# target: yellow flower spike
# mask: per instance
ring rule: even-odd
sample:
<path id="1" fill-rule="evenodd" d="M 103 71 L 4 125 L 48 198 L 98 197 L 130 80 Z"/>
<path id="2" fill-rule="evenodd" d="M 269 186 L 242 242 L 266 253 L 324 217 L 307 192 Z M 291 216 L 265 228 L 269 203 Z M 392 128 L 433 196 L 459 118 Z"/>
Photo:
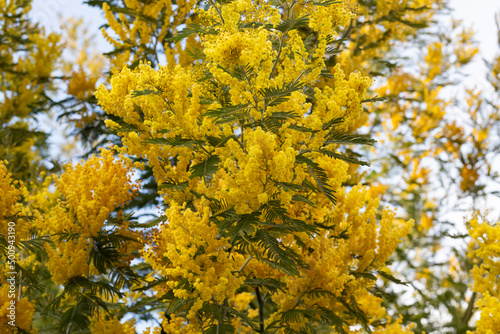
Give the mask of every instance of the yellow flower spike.
<path id="1" fill-rule="evenodd" d="M 0 329 L 0 333 L 4 334 L 12 333 L 7 324 L 13 320 L 17 327 L 21 328 L 21 329 L 35 334 L 39 331 L 34 327 L 32 327 L 35 310 L 35 305 L 30 302 L 25 296 L 19 300 L 16 300 L 15 306 L 14 319 L 12 319 L 12 314 L 10 311 L 12 298 L 9 297 L 9 290 L 10 284 L 3 284 L 0 288 L 0 323 L 3 325 Z"/>
<path id="2" fill-rule="evenodd" d="M 468 231 L 471 238 L 469 246 L 468 258 L 473 261 L 474 267 L 471 272 L 474 282 L 472 287 L 473 291 L 480 294 L 476 304 L 481 312 L 476 324 L 476 332 L 484 334 L 494 333 L 500 331 L 500 317 L 498 316 L 500 309 L 500 296 L 498 288 L 500 284 L 500 266 L 498 262 L 498 256 L 500 249 L 497 244 L 497 241 L 500 236 L 500 227 L 498 223 L 492 224 L 486 221 L 480 222 L 481 218 L 478 213 L 474 213 L 473 217 L 468 222 Z"/>
<path id="3" fill-rule="evenodd" d="M 92 317 L 90 325 L 90 332 L 93 334 L 136 334 L 135 319 L 130 320 L 122 324 L 117 317 L 107 319 L 103 312 L 96 314 Z"/>

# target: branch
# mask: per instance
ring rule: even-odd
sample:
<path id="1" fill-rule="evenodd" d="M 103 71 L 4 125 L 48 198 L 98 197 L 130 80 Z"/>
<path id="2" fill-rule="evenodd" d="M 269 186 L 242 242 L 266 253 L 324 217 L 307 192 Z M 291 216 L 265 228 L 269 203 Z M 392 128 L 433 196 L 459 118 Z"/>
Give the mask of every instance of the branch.
<path id="1" fill-rule="evenodd" d="M 467 328 L 468 324 L 469 321 L 473 314 L 473 309 L 475 301 L 477 294 L 476 292 L 473 292 L 467 308 L 462 319 L 462 322 L 465 328 Z"/>
<path id="2" fill-rule="evenodd" d="M 255 288 L 258 303 L 259 305 L 259 331 L 257 332 L 261 333 L 264 333 L 264 303 L 260 293 L 260 291 L 258 287 Z"/>

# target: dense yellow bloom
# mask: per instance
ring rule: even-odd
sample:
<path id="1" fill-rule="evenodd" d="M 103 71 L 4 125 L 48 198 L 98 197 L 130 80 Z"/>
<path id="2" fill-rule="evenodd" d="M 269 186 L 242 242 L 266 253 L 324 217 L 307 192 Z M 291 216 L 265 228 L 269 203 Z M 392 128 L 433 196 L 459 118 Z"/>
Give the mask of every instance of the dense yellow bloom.
<path id="1" fill-rule="evenodd" d="M 135 323 L 135 318 L 122 324 L 116 316 L 107 320 L 103 313 L 100 314 L 96 314 L 92 317 L 90 327 L 90 332 L 93 334 L 136 334 Z"/>
<path id="2" fill-rule="evenodd" d="M 405 334 L 414 333 L 412 330 L 413 326 L 411 325 L 407 326 L 403 326 L 401 325 L 402 321 L 401 316 L 394 321 L 395 322 L 390 322 L 386 325 L 384 327 L 378 328 L 372 333 L 377 334 Z"/>
<path id="3" fill-rule="evenodd" d="M 107 3 L 103 3 L 103 10 L 111 33 L 102 28 L 102 34 L 108 42 L 120 51 L 111 57 L 111 62 L 114 67 L 120 68 L 130 62 L 138 61 L 140 59 L 145 59 L 151 47 L 155 47 L 159 44 L 165 47 L 166 55 L 169 60 L 174 58 L 176 52 L 182 56 L 178 58 L 181 63 L 189 59 L 184 50 L 178 48 L 175 50 L 170 50 L 170 43 L 165 40 L 169 32 L 174 32 L 179 25 L 185 23 L 190 23 L 190 18 L 193 9 L 197 2 L 193 0 L 186 0 L 178 1 L 164 0 L 147 2 L 135 0 L 125 0 L 124 5 L 125 11 L 113 12 L 112 8 Z M 197 44 L 192 40 L 187 45 Z M 137 41 L 136 44 L 130 41 Z M 147 16 L 148 20 L 144 19 Z"/>
<path id="4" fill-rule="evenodd" d="M 132 184 L 128 168 L 123 164 L 118 161 L 116 161 L 111 151 L 102 150 L 100 158 L 93 156 L 84 163 L 75 166 L 69 165 L 58 181 L 57 189 L 64 197 L 64 207 L 68 208 L 70 215 L 78 220 L 78 231 L 83 233 L 83 237 L 95 236 L 102 227 L 109 214 L 116 208 L 128 202 L 134 195 L 136 185 Z M 68 227 L 67 225 L 51 219 L 54 222 L 49 225 L 56 231 L 62 231 Z"/>
<path id="5" fill-rule="evenodd" d="M 27 213 L 25 207 L 20 203 L 21 196 L 25 195 L 26 191 L 25 185 L 22 182 L 12 179 L 12 174 L 7 171 L 7 163 L 3 161 L 0 161 L 0 203 L 3 203 L 0 207 L 0 235 L 4 236 L 8 241 L 7 237 L 10 229 L 8 223 L 15 222 L 15 234 L 17 242 L 24 238 L 28 238 L 30 229 L 32 224 L 28 221 L 16 218 L 17 215 L 24 215 Z"/>
<path id="6" fill-rule="evenodd" d="M 474 266 L 471 272 L 474 282 L 472 289 L 481 295 L 480 299 L 476 302 L 480 312 L 480 318 L 476 324 L 477 328 L 476 332 L 482 334 L 488 334 L 495 333 L 500 331 L 500 294 L 499 290 L 500 284 L 500 264 L 497 259 L 500 254 L 500 246 L 497 244 L 500 237 L 500 226 L 498 224 L 491 224 L 487 222 L 480 222 L 480 217 L 476 214 L 468 223 L 468 228 L 471 239 L 468 256 L 473 260 Z"/>
<path id="7" fill-rule="evenodd" d="M 476 329 L 475 333 L 480 334 L 490 334 L 497 333 L 500 329 L 500 301 L 497 295 L 495 298 L 486 292 L 483 296 L 477 303 L 479 309 L 481 313 L 480 319 L 476 323 Z"/>
<path id="8" fill-rule="evenodd" d="M 52 275 L 52 280 L 57 284 L 63 284 L 70 278 L 78 276 L 86 276 L 90 274 L 90 267 L 88 261 L 89 256 L 88 255 L 91 245 L 87 240 L 81 238 L 78 240 L 71 240 L 57 243 L 57 248 L 53 249 L 50 245 L 46 245 L 45 248 L 49 259 L 47 263 L 47 267 Z M 73 222 L 69 221 L 67 223 L 71 224 Z M 56 236 L 53 240 L 57 240 Z"/>
<path id="9" fill-rule="evenodd" d="M 145 260 L 150 263 L 157 272 L 171 279 L 166 283 L 176 297 L 184 299 L 194 298 L 198 300 L 190 311 L 189 318 L 194 321 L 195 312 L 199 310 L 204 302 L 212 300 L 221 303 L 225 298 L 232 297 L 243 282 L 244 278 L 235 273 L 241 265 L 240 261 L 235 261 L 229 252 L 230 245 L 226 239 L 218 236 L 218 228 L 208 220 L 209 214 L 209 208 L 205 207 L 202 214 L 197 214 L 188 209 L 183 210 L 173 201 L 166 213 L 169 223 L 161 227 L 159 232 L 154 236 L 153 241 L 156 245 L 152 250 L 147 251 L 144 255 Z M 185 278 L 193 286 L 190 291 L 177 283 Z M 168 262 L 164 263 L 164 258 L 168 258 Z"/>
<path id="10" fill-rule="evenodd" d="M 47 79 L 56 68 L 56 60 L 60 57 L 62 50 L 60 43 L 60 37 L 57 33 L 45 34 L 44 30 L 39 31 L 31 26 L 29 31 L 19 31 L 19 25 L 16 21 L 16 17 L 27 16 L 31 9 L 29 5 L 23 5 L 18 1 L 4 1 L 0 6 L 0 16 L 2 20 L 2 27 L 4 36 L 13 36 L 13 38 L 8 37 L 0 47 L 0 57 L 4 66 L 13 66 L 7 71 L 2 70 L 2 79 L 0 83 L 0 89 L 2 98 L 0 104 L 0 119 L 7 121 L 16 116 L 22 119 L 28 116 L 33 110 L 32 106 L 43 99 L 41 95 L 48 89 L 52 89 L 52 84 Z M 29 38 L 33 44 L 26 48 L 20 41 Z M 25 33 L 29 35 L 22 38 L 16 39 L 19 33 Z"/>
<path id="11" fill-rule="evenodd" d="M 296 330 L 304 328 L 313 320 L 285 321 L 284 313 L 297 307 L 316 305 L 344 315 L 352 298 L 359 300 L 360 308 L 371 318 L 381 319 L 386 313 L 379 300 L 366 289 L 375 283 L 362 275 L 374 271 L 387 270 L 386 263 L 399 242 L 410 230 L 412 223 L 396 219 L 393 211 L 378 209 L 380 189 L 370 190 L 358 185 L 348 191 L 343 185 L 349 178 L 349 165 L 335 156 L 339 141 L 329 139 L 334 131 L 344 133 L 356 126 L 363 110 L 362 102 L 372 79 L 361 72 L 345 72 L 340 64 L 329 70 L 332 85 L 315 87 L 325 64 L 325 51 L 340 26 L 347 26 L 354 15 L 347 4 L 334 3 L 323 6 L 298 5 L 294 11 L 295 18 L 310 12 L 310 20 L 303 24 L 319 34 L 314 46 L 306 44 L 299 30 L 281 28 L 282 13 L 273 5 L 259 1 L 240 0 L 196 11 L 201 29 L 197 34 L 202 48 L 201 61 L 188 66 L 170 64 L 154 69 L 149 63 L 114 71 L 110 89 L 102 85 L 95 91 L 99 103 L 106 112 L 118 117 L 130 126 L 108 120 L 105 124 L 120 136 L 124 145 L 120 152 L 145 159 L 152 170 L 167 207 L 164 220 L 147 238 L 143 258 L 164 281 L 154 287 L 156 294 L 184 300 L 189 306 L 185 308 L 187 321 L 173 314 L 162 324 L 165 332 L 196 332 L 206 319 L 202 318 L 204 307 L 215 307 L 228 303 L 250 318 L 258 319 L 258 310 L 252 307 L 264 287 L 250 288 L 245 280 L 277 280 L 284 288 L 269 296 L 277 305 L 276 311 L 265 320 L 266 324 L 283 321 Z M 291 275 L 273 252 L 295 254 L 304 264 L 296 268 L 298 275 Z M 111 26 L 122 41 L 128 33 L 127 29 L 105 8 Z M 325 226 L 313 234 L 293 226 L 299 220 L 310 226 Z M 252 329 L 236 318 L 233 323 L 244 333 Z M 352 315 L 347 319 L 355 325 L 359 319 Z M 239 229 L 238 235 L 227 237 L 231 230 Z M 326 291 L 325 295 L 317 295 L 312 291 Z M 287 218 L 279 217 L 282 207 Z M 288 87 L 290 94 L 278 93 Z M 274 243 L 271 247 L 259 237 Z M 332 204 L 334 193 L 338 204 Z"/>
<path id="12" fill-rule="evenodd" d="M 9 297 L 9 284 L 3 284 L 0 288 L 0 334 L 11 334 L 13 327 L 7 324 L 14 319 L 8 317 L 9 314 L 12 314 L 8 308 L 11 307 L 11 301 L 15 299 L 15 325 L 20 328 L 35 334 L 37 333 L 37 329 L 32 327 L 33 323 L 33 319 L 35 312 L 35 306 L 25 297 L 24 297 L 17 301 L 17 291 L 14 299 Z M 13 330 L 15 334 L 17 331 Z"/>
<path id="13" fill-rule="evenodd" d="M 0 208 L 0 221 L 2 224 L 2 229 L 0 232 L 3 235 L 7 235 L 6 231 L 7 225 L 7 217 L 15 216 L 19 212 L 19 208 L 16 208 L 16 205 L 20 199 L 22 193 L 22 189 L 18 189 L 14 186 L 19 182 L 12 180 L 12 175 L 7 171 L 6 162 L 0 160 L 0 202 L 3 204 Z"/>
<path id="14" fill-rule="evenodd" d="M 59 202 L 52 210 L 39 217 L 42 228 L 46 230 L 52 235 L 53 246 L 46 244 L 45 248 L 49 256 L 48 267 L 52 274 L 54 282 L 61 284 L 71 277 L 78 276 L 85 276 L 94 270 L 88 263 L 88 254 L 93 245 L 89 238 L 95 237 L 103 229 L 105 222 L 114 210 L 125 204 L 136 195 L 138 184 L 131 181 L 130 166 L 126 160 L 116 160 L 111 151 L 102 150 L 100 157 L 92 156 L 85 163 L 67 166 L 66 170 L 57 181 L 57 191 L 64 196 L 64 200 Z M 125 231 L 124 234 L 136 239 L 138 235 Z M 76 240 L 70 236 L 69 240 L 65 240 L 70 234 L 77 235 Z M 126 252 L 129 247 L 125 246 L 122 251 Z"/>

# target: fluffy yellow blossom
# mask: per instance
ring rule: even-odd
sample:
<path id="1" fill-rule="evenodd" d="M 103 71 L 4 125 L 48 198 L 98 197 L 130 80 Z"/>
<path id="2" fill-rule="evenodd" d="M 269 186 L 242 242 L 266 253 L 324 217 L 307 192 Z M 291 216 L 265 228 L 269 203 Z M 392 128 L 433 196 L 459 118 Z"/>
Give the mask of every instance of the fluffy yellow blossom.
<path id="1" fill-rule="evenodd" d="M 147 59 L 146 54 L 158 46 L 165 46 L 167 59 L 173 60 L 175 55 L 182 55 L 178 59 L 182 62 L 189 58 L 186 53 L 182 48 L 174 48 L 172 51 L 166 37 L 169 32 L 175 32 L 175 27 L 187 22 L 190 23 L 190 16 L 193 15 L 192 11 L 197 2 L 192 0 L 177 2 L 166 0 L 147 2 L 136 0 L 128 0 L 123 3 L 125 10 L 116 11 L 106 3 L 103 4 L 103 9 L 107 22 L 109 26 L 109 30 L 102 29 L 103 35 L 108 42 L 115 47 L 118 51 L 110 57 L 112 65 L 117 68 L 121 68 L 130 61 L 134 62 L 140 59 Z M 133 47 L 129 41 L 137 41 L 137 47 Z M 194 41 L 190 41 L 188 45 L 197 44 Z M 146 16 L 149 20 L 143 20 Z"/>
<path id="2" fill-rule="evenodd" d="M 51 233 L 53 245 L 47 244 L 45 246 L 49 259 L 47 266 L 55 283 L 61 284 L 73 276 L 86 276 L 96 271 L 89 263 L 89 253 L 93 246 L 93 242 L 91 238 L 95 238 L 103 229 L 104 225 L 110 214 L 133 198 L 137 192 L 138 184 L 131 181 L 130 164 L 125 160 L 117 160 L 110 151 L 102 150 L 100 157 L 92 156 L 85 163 L 67 166 L 66 170 L 57 181 L 57 191 L 65 197 L 53 209 L 38 218 L 44 229 Z M 119 250 L 121 254 L 132 255 L 128 253 L 138 249 L 138 243 L 129 241 L 121 246 Z M 129 224 L 125 223 L 116 230 L 121 231 L 121 235 L 134 239 L 138 239 L 137 233 L 126 230 Z"/>
<path id="3" fill-rule="evenodd" d="M 318 84 L 325 62 L 326 51 L 341 26 L 346 27 L 355 15 L 347 3 L 328 3 L 323 6 L 298 4 L 282 12 L 283 8 L 263 1 L 238 0 L 229 3 L 196 10 L 199 21 L 185 30 L 198 37 L 202 48 L 195 63 L 186 66 L 167 54 L 170 64 L 156 68 L 144 62 L 133 69 L 126 67 L 115 71 L 108 89 L 102 84 L 95 93 L 99 103 L 106 112 L 119 118 L 123 123 L 107 121 L 106 125 L 120 136 L 124 145 L 123 153 L 146 159 L 159 186 L 159 192 L 167 206 L 164 220 L 144 239 L 147 244 L 142 254 L 144 259 L 162 279 L 154 287 L 155 295 L 166 298 L 167 310 L 177 300 L 183 300 L 182 310 L 176 309 L 162 325 L 165 333 L 194 332 L 218 325 L 208 320 L 208 310 L 232 306 L 250 318 L 258 318 L 259 311 L 253 306 L 265 293 L 277 306 L 264 322 L 282 333 L 281 322 L 297 331 L 317 321 L 315 317 L 288 322 L 286 312 L 307 307 L 324 307 L 339 315 L 348 312 L 352 299 L 359 300 L 361 309 L 371 318 L 381 319 L 385 314 L 379 300 L 367 290 L 374 282 L 367 273 L 386 269 L 386 263 L 399 242 L 409 231 L 412 222 L 397 220 L 393 212 L 378 209 L 380 189 L 371 191 L 359 185 L 347 190 L 343 184 L 350 179 L 349 166 L 338 151 L 343 142 L 340 136 L 359 124 L 366 92 L 373 80 L 361 72 L 345 72 L 340 64 L 327 71 L 333 84 L 325 86 Z M 317 42 L 307 43 L 298 28 L 288 25 L 293 15 L 294 20 L 309 12 L 309 19 L 300 23 L 318 33 Z M 123 41 L 129 30 L 106 8 L 109 25 Z M 251 332 L 253 325 L 238 317 L 230 321 L 243 332 Z M 355 314 L 347 316 L 351 324 L 361 323 Z M 276 284 L 274 290 L 266 284 Z"/>
<path id="4" fill-rule="evenodd" d="M 52 275 L 52 280 L 57 284 L 64 284 L 69 279 L 76 276 L 88 276 L 90 268 L 88 261 L 91 244 L 86 239 L 81 238 L 78 240 L 71 240 L 57 243 L 57 249 L 53 249 L 48 243 L 45 247 L 47 254 L 49 258 L 47 266 Z"/>
<path id="5" fill-rule="evenodd" d="M 415 332 L 411 329 L 415 327 L 411 325 L 407 326 L 403 326 L 401 316 L 394 321 L 395 322 L 390 322 L 390 318 L 388 322 L 389 323 L 382 327 L 378 328 L 373 331 L 374 334 L 410 334 Z"/>
<path id="6" fill-rule="evenodd" d="M 69 209 L 69 214 L 78 220 L 78 232 L 82 232 L 84 237 L 95 236 L 102 227 L 111 212 L 115 209 L 128 202 L 134 195 L 137 185 L 132 184 L 128 168 L 123 164 L 115 159 L 111 151 L 102 150 L 100 157 L 93 156 L 84 163 L 73 166 L 68 166 L 65 173 L 59 178 L 57 188 L 60 193 L 64 196 L 64 206 Z M 55 230 L 61 231 L 69 227 L 67 224 L 50 224 Z"/>
<path id="7" fill-rule="evenodd" d="M 18 189 L 15 185 L 20 183 L 12 180 L 12 175 L 7 171 L 6 162 L 0 160 L 0 202 L 3 204 L 0 208 L 0 221 L 2 225 L 0 232 L 0 234 L 7 236 L 7 221 L 12 219 L 12 217 L 19 213 L 20 209 L 18 205 L 16 205 L 19 201 L 21 197 L 22 193 L 22 189 Z M 22 183 L 19 185 L 22 187 Z"/>
<path id="8" fill-rule="evenodd" d="M 122 324 L 117 317 L 110 318 L 106 318 L 103 313 L 99 313 L 101 314 L 96 314 L 92 317 L 90 325 L 90 332 L 93 334 L 136 334 L 135 323 L 135 318 Z"/>
<path id="9" fill-rule="evenodd" d="M 14 298 L 8 296 L 13 292 L 9 292 L 10 284 L 3 284 L 0 288 L 0 334 L 10 334 L 15 327 L 10 326 L 8 322 L 13 322 L 17 327 L 34 334 L 38 333 L 37 329 L 32 327 L 33 323 L 33 319 L 35 312 L 35 307 L 25 296 L 19 300 L 17 298 L 17 292 Z M 15 309 L 12 313 L 12 305 L 14 305 Z M 15 303 L 11 304 L 13 300 Z"/>
<path id="10" fill-rule="evenodd" d="M 474 332 L 480 334 L 488 334 L 495 333 L 500 331 L 500 301 L 497 295 L 495 298 L 486 292 L 483 296 L 477 303 L 480 313 L 480 319 L 476 323 L 477 330 Z"/>
<path id="11" fill-rule="evenodd" d="M 480 318 L 476 324 L 476 333 L 488 334 L 500 331 L 500 296 L 499 292 L 500 280 L 500 264 L 498 261 L 500 250 L 498 243 L 500 236 L 500 226 L 498 224 L 491 224 L 485 221 L 480 222 L 480 216 L 476 213 L 468 223 L 468 228 L 471 239 L 468 256 L 473 260 L 474 266 L 471 272 L 474 281 L 473 290 L 482 295 L 476 303 L 480 311 Z"/>
<path id="12" fill-rule="evenodd" d="M 239 311 L 243 311 L 247 309 L 250 302 L 255 298 L 253 294 L 248 292 L 242 292 L 244 293 L 240 293 L 235 296 L 234 301 L 236 308 Z"/>
<path id="13" fill-rule="evenodd" d="M 0 203 L 3 203 L 0 209 L 0 235 L 4 237 L 6 241 L 14 241 L 19 242 L 20 240 L 29 238 L 30 233 L 29 232 L 32 227 L 32 223 L 28 220 L 18 218 L 17 216 L 21 215 L 22 216 L 30 213 L 21 202 L 21 198 L 25 196 L 27 192 L 25 185 L 22 182 L 12 179 L 12 174 L 8 172 L 6 162 L 0 160 Z"/>
<path id="14" fill-rule="evenodd" d="M 241 263 L 235 262 L 229 251 L 230 245 L 225 238 L 220 238 L 217 227 L 208 220 L 209 210 L 207 206 L 200 215 L 188 209 L 182 209 L 173 201 L 166 213 L 168 224 L 163 225 L 154 237 L 154 241 L 157 246 L 153 249 L 145 252 L 144 257 L 146 261 L 151 263 L 158 272 L 170 278 L 167 284 L 176 296 L 183 299 L 196 298 L 202 303 L 212 300 L 221 302 L 226 298 L 231 297 L 243 282 L 243 278 L 236 273 Z M 191 310 L 190 318 L 194 319 L 194 314 L 203 305 L 201 304 Z M 187 284 L 179 286 L 177 281 L 187 279 Z"/>

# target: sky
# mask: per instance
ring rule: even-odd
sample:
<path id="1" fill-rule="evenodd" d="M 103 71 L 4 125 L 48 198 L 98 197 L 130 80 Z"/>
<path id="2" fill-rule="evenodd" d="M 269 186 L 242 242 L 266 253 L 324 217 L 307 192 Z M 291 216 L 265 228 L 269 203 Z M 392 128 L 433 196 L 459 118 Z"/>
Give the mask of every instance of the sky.
<path id="1" fill-rule="evenodd" d="M 474 87 L 486 89 L 486 83 L 484 74 L 487 69 L 483 60 L 491 60 L 500 51 L 499 44 L 499 36 L 497 32 L 497 27 L 495 21 L 495 16 L 500 14 L 500 0 L 451 0 L 450 3 L 453 10 L 453 17 L 463 20 L 466 25 L 473 28 L 476 33 L 476 39 L 479 43 L 480 49 L 480 53 L 473 65 L 469 67 L 468 71 L 470 79 L 467 85 L 470 87 Z"/>
<path id="2" fill-rule="evenodd" d="M 468 25 L 472 25 L 473 29 L 477 32 L 477 40 L 480 41 L 482 54 L 488 58 L 492 58 L 497 51 L 498 47 L 498 36 L 494 16 L 500 12 L 500 0 L 451 0 L 451 6 L 454 10 L 454 17 L 461 19 Z"/>

